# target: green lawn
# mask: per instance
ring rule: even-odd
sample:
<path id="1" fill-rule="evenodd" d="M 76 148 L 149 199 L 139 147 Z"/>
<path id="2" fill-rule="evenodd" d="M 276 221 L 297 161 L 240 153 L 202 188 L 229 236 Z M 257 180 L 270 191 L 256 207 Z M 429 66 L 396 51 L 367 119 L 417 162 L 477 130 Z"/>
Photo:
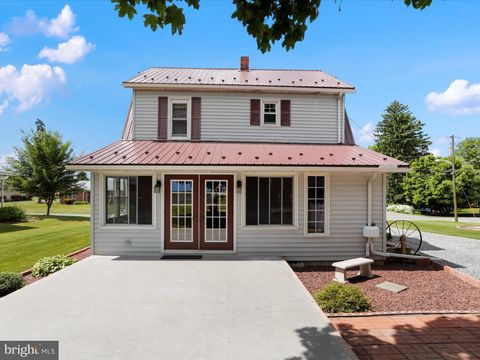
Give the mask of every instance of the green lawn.
<path id="1" fill-rule="evenodd" d="M 23 223 L 11 224 L 0 223 L 0 271 L 9 271 L 20 272 L 31 268 L 36 261 L 43 257 L 60 254 L 67 254 L 88 246 L 89 246 L 89 219 L 82 217 L 51 217 L 35 216 L 29 218 L 29 221 Z"/>
<path id="2" fill-rule="evenodd" d="M 51 210 L 51 214 L 83 214 L 88 215 L 90 212 L 90 204 L 76 205 L 74 204 L 70 205 L 66 205 L 60 204 L 57 199 L 53 204 Z M 38 204 L 36 199 L 28 201 L 21 201 L 11 202 L 5 203 L 6 206 L 11 205 L 15 205 L 24 209 L 28 213 L 42 214 L 46 214 L 47 207 L 44 203 Z"/>
<path id="3" fill-rule="evenodd" d="M 468 223 L 462 222 L 456 223 L 452 221 L 423 220 L 415 220 L 414 222 L 420 229 L 422 231 L 441 234 L 454 236 L 471 238 L 480 240 L 480 231 L 460 229 L 457 228 L 457 226 L 480 226 L 480 223 Z"/>
<path id="4" fill-rule="evenodd" d="M 470 216 L 474 215 L 476 216 L 480 216 L 480 209 L 478 208 L 461 208 L 463 209 L 458 209 L 458 214 L 461 215 L 466 215 Z M 451 212 L 452 216 L 453 216 L 453 211 L 452 214 Z"/>

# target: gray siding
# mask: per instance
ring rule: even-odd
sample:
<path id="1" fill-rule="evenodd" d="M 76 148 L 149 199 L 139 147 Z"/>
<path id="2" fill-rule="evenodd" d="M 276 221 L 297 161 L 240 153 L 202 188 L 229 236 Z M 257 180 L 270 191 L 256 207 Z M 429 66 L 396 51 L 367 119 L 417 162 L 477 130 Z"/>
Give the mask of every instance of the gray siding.
<path id="1" fill-rule="evenodd" d="M 201 139 L 205 141 L 263 141 L 319 143 L 337 143 L 339 129 L 337 96 L 331 95 L 263 94 L 227 93 L 223 92 L 213 93 L 172 93 L 136 90 L 135 94 L 134 115 L 134 139 L 145 140 L 157 138 L 157 126 L 158 96 L 181 97 L 187 97 L 198 96 L 202 97 Z M 250 126 L 250 98 L 271 99 L 291 99 L 291 127 L 269 126 Z M 343 102 L 342 100 L 340 114 L 343 123 Z M 340 124 L 341 132 L 344 124 Z"/>
<path id="2" fill-rule="evenodd" d="M 248 229 L 242 227 L 242 209 L 243 197 L 239 191 L 235 192 L 236 200 L 236 245 L 238 254 L 267 255 L 285 256 L 288 260 L 336 260 L 356 257 L 365 255 L 365 239 L 362 235 L 362 228 L 367 222 L 367 182 L 371 175 L 370 173 L 359 173 L 339 172 L 330 174 L 330 237 L 304 237 L 304 173 L 298 173 L 297 180 L 297 201 L 298 221 L 297 228 L 268 230 Z M 158 255 L 161 251 L 161 219 L 163 215 L 162 205 L 163 197 L 157 194 L 156 208 L 157 228 L 152 230 L 140 229 L 118 229 L 101 227 L 103 216 L 100 212 L 100 176 L 96 173 L 93 178 L 94 186 L 92 231 L 94 239 L 95 254 L 114 255 Z M 385 203 L 385 176 L 379 176 L 373 183 L 373 221 L 382 229 L 382 238 L 376 239 L 375 246 L 377 250 L 382 250 L 384 246 Z M 132 246 L 125 245 L 125 239 L 131 239 Z M 156 178 L 160 178 L 159 172 Z"/>

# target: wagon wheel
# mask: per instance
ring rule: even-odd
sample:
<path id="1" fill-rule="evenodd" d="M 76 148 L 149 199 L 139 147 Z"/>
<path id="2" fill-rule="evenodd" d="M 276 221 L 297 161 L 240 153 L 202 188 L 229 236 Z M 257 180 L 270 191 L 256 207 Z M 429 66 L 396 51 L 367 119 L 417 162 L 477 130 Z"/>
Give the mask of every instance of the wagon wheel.
<path id="1" fill-rule="evenodd" d="M 416 224 L 410 221 L 402 220 L 397 220 L 388 224 L 386 232 L 387 242 L 387 251 L 401 253 L 411 255 L 415 255 L 420 250 L 422 242 L 422 233 Z"/>

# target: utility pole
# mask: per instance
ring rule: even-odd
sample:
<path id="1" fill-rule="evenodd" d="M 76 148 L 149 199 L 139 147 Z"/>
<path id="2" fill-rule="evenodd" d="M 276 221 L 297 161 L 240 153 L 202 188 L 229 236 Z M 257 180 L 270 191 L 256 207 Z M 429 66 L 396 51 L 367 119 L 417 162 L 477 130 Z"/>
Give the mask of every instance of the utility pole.
<path id="1" fill-rule="evenodd" d="M 458 222 L 457 202 L 456 195 L 456 182 L 455 177 L 456 179 L 455 169 L 456 171 L 455 164 L 455 135 L 450 135 L 451 141 L 451 153 L 452 173 L 452 191 L 453 195 L 454 215 L 454 222 Z"/>

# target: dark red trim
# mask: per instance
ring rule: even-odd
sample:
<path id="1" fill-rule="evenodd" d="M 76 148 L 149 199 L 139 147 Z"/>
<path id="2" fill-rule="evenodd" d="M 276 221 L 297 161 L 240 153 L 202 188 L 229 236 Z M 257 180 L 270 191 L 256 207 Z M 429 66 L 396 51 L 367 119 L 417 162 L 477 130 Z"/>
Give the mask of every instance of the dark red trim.
<path id="1" fill-rule="evenodd" d="M 290 126 L 291 120 L 291 101 L 289 100 L 281 100 L 281 126 Z"/>
<path id="2" fill-rule="evenodd" d="M 200 250 L 233 250 L 234 229 L 234 210 L 235 206 L 234 201 L 234 180 L 233 175 L 201 175 L 200 178 Z M 228 230 L 227 237 L 227 242 L 205 242 L 205 181 L 207 180 L 226 180 L 228 184 L 228 188 L 227 199 L 228 203 L 227 208 L 227 225 Z"/>
<path id="3" fill-rule="evenodd" d="M 199 190 L 198 183 L 198 175 L 165 175 L 165 182 L 164 217 L 165 237 L 164 246 L 165 250 L 174 250 L 178 249 L 193 250 L 198 250 L 198 202 L 197 202 Z M 171 180 L 192 180 L 193 184 L 192 204 L 193 242 L 171 242 L 170 235 L 170 199 L 171 195 L 170 190 L 171 190 L 170 183 Z"/>
<path id="4" fill-rule="evenodd" d="M 167 126 L 168 118 L 168 97 L 165 97 L 161 96 L 163 97 L 158 97 L 158 139 L 164 140 L 167 139 L 168 125 Z"/>
<path id="5" fill-rule="evenodd" d="M 255 126 L 259 126 L 260 124 L 260 99 L 251 99 L 250 102 L 250 125 Z"/>

